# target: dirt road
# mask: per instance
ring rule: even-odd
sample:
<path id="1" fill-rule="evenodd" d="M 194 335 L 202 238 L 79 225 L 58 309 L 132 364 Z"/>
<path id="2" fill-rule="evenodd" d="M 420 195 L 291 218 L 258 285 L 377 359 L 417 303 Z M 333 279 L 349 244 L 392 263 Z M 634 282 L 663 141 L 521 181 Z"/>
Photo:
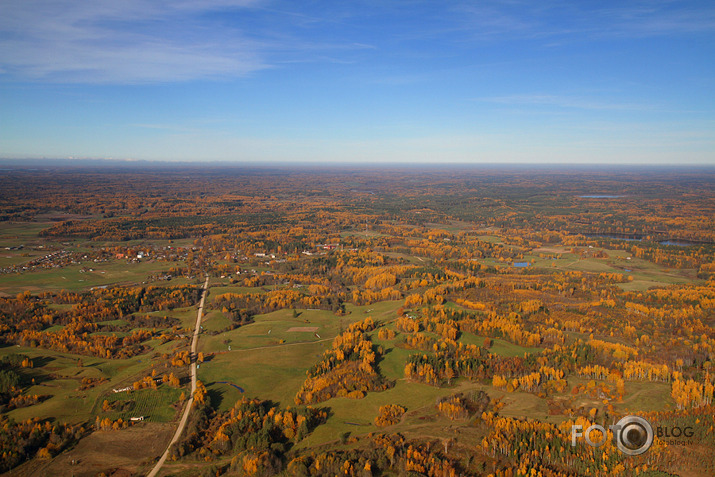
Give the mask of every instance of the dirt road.
<path id="1" fill-rule="evenodd" d="M 155 477 L 163 465 L 169 454 L 169 450 L 174 443 L 178 441 L 186 425 L 193 403 L 193 395 L 196 389 L 197 381 L 197 348 L 203 312 L 204 303 L 208 289 L 209 278 L 207 275 L 203 288 L 202 297 L 199 304 L 195 329 L 192 340 L 191 347 L 191 393 L 186 405 L 184 412 L 174 435 L 172 439 L 160 459 L 148 475 L 148 477 Z"/>

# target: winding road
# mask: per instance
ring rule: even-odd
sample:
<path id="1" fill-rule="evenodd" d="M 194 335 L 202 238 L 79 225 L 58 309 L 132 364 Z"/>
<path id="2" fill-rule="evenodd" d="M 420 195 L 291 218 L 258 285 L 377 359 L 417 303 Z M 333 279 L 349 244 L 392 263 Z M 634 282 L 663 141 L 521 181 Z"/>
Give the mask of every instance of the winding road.
<path id="1" fill-rule="evenodd" d="M 197 380 L 197 351 L 198 339 L 200 331 L 204 304 L 208 289 L 209 278 L 207 275 L 203 288 L 202 296 L 199 305 L 195 329 L 192 340 L 191 347 L 191 393 L 186 405 L 184 412 L 174 435 L 167 448 L 157 463 L 146 477 L 155 477 L 168 457 L 170 449 L 174 443 L 178 441 L 188 421 L 188 419 L 193 403 L 193 395 L 196 390 Z"/>

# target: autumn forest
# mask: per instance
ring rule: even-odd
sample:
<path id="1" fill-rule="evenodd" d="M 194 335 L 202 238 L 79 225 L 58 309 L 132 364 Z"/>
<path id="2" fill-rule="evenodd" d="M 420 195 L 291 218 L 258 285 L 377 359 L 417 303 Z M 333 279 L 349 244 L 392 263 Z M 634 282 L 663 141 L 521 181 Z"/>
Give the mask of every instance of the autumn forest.
<path id="1" fill-rule="evenodd" d="M 147 475 L 154 467 L 160 476 L 374 475 L 477 476 L 690 476 L 715 474 L 715 170 L 707 168 L 561 168 L 531 167 L 369 168 L 144 166 L 140 167 L 68 167 L 31 170 L 16 166 L 0 171 L 0 471 L 15 476 L 47 475 L 112 476 Z M 638 456 L 625 455 L 610 439 L 600 448 L 572 440 L 572 426 L 611 425 L 628 415 L 644 416 L 658 431 L 649 450 Z M 177 425 L 182 432 L 170 446 Z"/>

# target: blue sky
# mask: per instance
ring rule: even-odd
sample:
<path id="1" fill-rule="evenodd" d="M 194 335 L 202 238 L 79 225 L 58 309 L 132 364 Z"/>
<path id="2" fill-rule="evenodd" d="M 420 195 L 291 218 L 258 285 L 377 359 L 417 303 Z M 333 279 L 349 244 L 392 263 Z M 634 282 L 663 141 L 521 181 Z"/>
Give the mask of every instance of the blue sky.
<path id="1" fill-rule="evenodd" d="M 335 162 L 715 164 L 715 1 L 422 1 L 126 0 L 6 0 L 0 3 L 0 158 L 96 158 L 249 162 L 292 161 Z"/>

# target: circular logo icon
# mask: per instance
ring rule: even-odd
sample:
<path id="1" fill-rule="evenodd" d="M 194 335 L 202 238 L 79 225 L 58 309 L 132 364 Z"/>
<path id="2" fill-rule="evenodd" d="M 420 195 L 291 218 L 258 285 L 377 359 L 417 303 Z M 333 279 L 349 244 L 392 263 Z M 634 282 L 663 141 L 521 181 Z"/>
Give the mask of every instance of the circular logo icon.
<path id="1" fill-rule="evenodd" d="M 634 456 L 645 453 L 652 445 L 654 438 L 653 430 L 649 422 L 644 418 L 637 416 L 627 416 L 618 421 L 617 425 L 619 430 L 616 440 L 617 446 L 621 452 L 627 455 Z"/>

